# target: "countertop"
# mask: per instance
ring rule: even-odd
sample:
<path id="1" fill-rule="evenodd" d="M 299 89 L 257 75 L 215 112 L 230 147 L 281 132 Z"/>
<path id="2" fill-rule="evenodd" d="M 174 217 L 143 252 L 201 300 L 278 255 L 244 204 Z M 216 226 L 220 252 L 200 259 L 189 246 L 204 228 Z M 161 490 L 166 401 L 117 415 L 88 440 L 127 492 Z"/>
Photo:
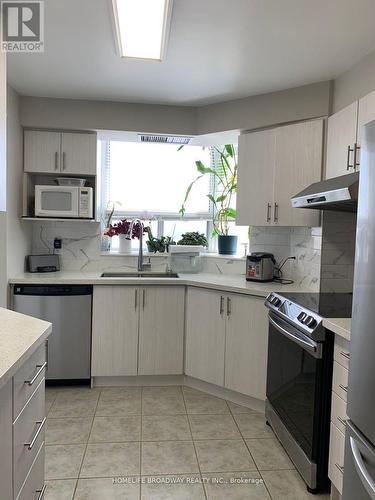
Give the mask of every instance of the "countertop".
<path id="1" fill-rule="evenodd" d="M 4 385 L 16 372 L 18 369 L 47 337 L 52 332 L 52 327 L 51 323 L 30 317 L 4 308 L 0 308 L 0 387 Z"/>
<path id="2" fill-rule="evenodd" d="M 19 276 L 13 277 L 8 282 L 12 284 L 81 284 L 104 285 L 170 285 L 193 286 L 214 289 L 227 292 L 234 292 L 263 297 L 266 297 L 271 291 L 298 292 L 308 291 L 297 284 L 287 285 L 282 285 L 276 282 L 260 283 L 246 281 L 245 276 L 237 275 L 213 274 L 206 273 L 190 274 L 179 273 L 179 278 L 136 278 L 130 277 L 122 278 L 104 278 L 100 276 L 102 271 L 92 272 L 67 272 L 62 271 L 54 273 L 25 273 Z"/>
<path id="3" fill-rule="evenodd" d="M 331 318 L 323 320 L 323 326 L 327 329 L 349 341 L 351 336 L 351 318 Z"/>

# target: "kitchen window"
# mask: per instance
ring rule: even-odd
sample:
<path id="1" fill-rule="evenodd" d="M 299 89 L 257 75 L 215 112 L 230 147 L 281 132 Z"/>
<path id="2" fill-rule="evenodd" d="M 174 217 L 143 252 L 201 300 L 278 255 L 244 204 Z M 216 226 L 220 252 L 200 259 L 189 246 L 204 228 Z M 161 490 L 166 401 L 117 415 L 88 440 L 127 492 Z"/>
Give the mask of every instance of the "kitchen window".
<path id="1" fill-rule="evenodd" d="M 213 208 L 207 194 L 215 194 L 215 176 L 205 176 L 195 185 L 190 194 L 183 219 L 179 213 L 187 187 L 198 174 L 195 163 L 199 159 L 203 164 L 215 167 L 215 156 L 213 148 L 186 145 L 180 151 L 178 145 L 117 141 L 101 141 L 102 173 L 102 185 L 101 202 L 107 217 L 113 204 L 115 208 L 112 223 L 124 218 L 131 219 L 137 217 L 150 222 L 154 236 L 172 236 L 177 243 L 183 233 L 189 231 L 198 231 L 207 235 L 210 242 L 210 250 L 214 251 L 216 239 L 211 239 Z M 118 242 L 114 236 L 111 248 L 116 249 Z M 138 241 L 132 240 L 132 247 L 138 248 Z M 247 241 L 247 228 L 241 234 Z"/>

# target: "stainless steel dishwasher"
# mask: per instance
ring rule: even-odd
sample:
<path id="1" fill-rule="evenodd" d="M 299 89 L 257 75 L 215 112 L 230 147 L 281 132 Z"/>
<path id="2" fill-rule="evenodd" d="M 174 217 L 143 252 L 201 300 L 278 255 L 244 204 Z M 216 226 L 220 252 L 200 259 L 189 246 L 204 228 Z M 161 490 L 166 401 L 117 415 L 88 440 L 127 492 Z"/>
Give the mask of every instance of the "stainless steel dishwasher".
<path id="1" fill-rule="evenodd" d="M 18 312 L 51 322 L 54 326 L 48 341 L 48 366 L 45 379 L 53 381 L 81 380 L 90 379 L 91 351 L 91 324 L 92 302 L 92 286 L 84 285 L 34 285 L 14 284 L 13 289 L 13 309 Z"/>

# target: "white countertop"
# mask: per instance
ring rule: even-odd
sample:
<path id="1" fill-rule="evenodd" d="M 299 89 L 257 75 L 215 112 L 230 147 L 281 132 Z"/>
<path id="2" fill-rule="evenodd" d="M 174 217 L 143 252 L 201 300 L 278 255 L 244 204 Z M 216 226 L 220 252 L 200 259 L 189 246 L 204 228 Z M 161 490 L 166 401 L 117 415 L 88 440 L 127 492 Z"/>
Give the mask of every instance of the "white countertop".
<path id="1" fill-rule="evenodd" d="M 308 291 L 297 284 L 287 285 L 282 285 L 276 282 L 261 283 L 253 282 L 247 282 L 245 276 L 235 275 L 201 273 L 195 274 L 187 274 L 179 273 L 179 278 L 136 278 L 130 277 L 122 278 L 104 278 L 100 276 L 103 271 L 91 272 L 67 272 L 62 271 L 54 273 L 25 273 L 19 276 L 13 277 L 8 282 L 12 284 L 81 284 L 104 285 L 137 285 L 141 284 L 150 285 L 185 285 L 201 287 L 220 290 L 228 292 L 235 292 L 258 296 L 265 297 L 272 291 L 297 292 Z"/>
<path id="2" fill-rule="evenodd" d="M 323 326 L 327 329 L 349 341 L 351 336 L 351 318 L 331 318 L 323 320 Z"/>
<path id="3" fill-rule="evenodd" d="M 51 323 L 30 317 L 4 308 L 0 308 L 0 387 L 3 385 L 15 374 L 18 369 L 49 335 L 52 329 Z"/>

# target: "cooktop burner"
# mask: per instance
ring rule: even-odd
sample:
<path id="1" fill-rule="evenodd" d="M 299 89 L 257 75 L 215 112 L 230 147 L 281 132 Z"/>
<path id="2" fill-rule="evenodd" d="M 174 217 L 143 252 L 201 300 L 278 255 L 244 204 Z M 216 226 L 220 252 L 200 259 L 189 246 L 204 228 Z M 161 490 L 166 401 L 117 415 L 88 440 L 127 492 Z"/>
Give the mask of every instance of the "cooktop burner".
<path id="1" fill-rule="evenodd" d="M 293 293 L 279 293 L 279 295 L 295 303 L 296 304 L 313 312 L 324 318 L 350 318 L 352 313 L 352 299 L 353 297 L 351 293 L 307 293 L 295 292 Z"/>

